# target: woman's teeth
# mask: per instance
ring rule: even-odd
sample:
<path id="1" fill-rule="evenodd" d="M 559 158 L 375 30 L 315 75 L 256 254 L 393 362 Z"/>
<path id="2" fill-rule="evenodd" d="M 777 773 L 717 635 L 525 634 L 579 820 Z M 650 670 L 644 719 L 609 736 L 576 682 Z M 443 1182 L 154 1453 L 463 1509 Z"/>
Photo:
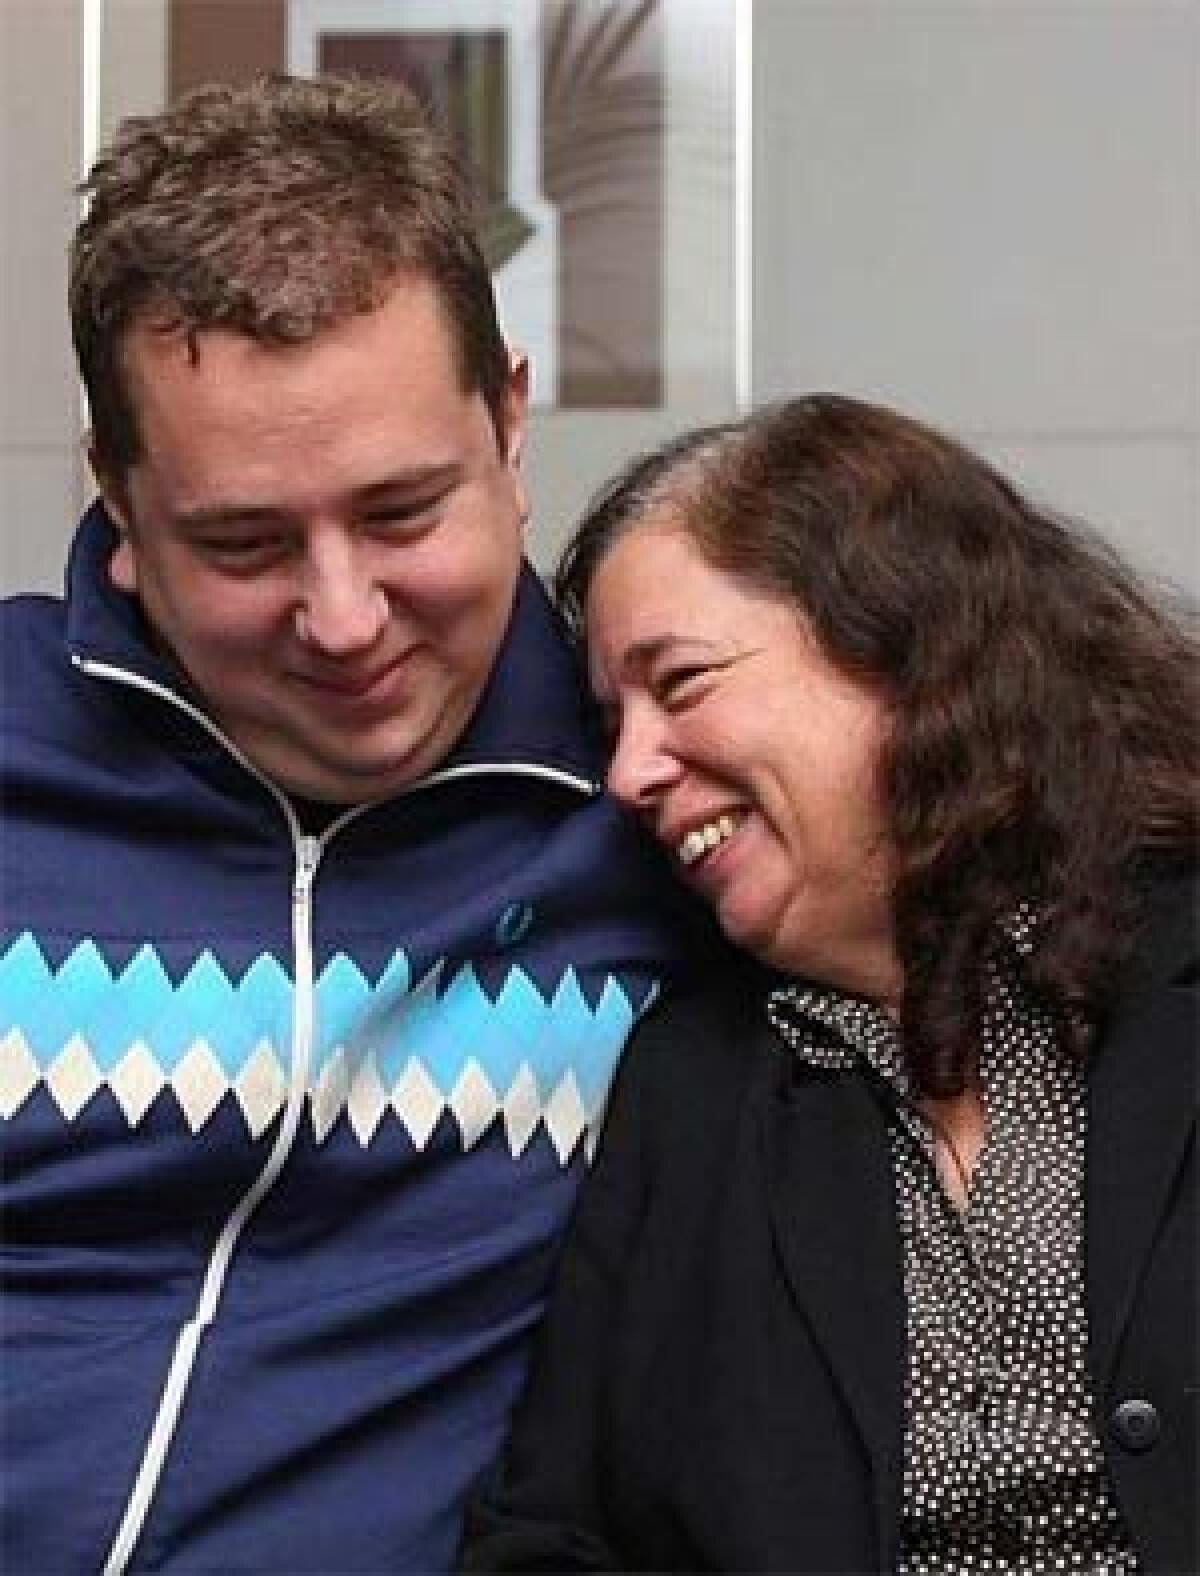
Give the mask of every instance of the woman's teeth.
<path id="1" fill-rule="evenodd" d="M 735 828 L 733 817 L 726 814 L 689 832 L 677 848 L 677 855 L 683 866 L 689 866 L 730 838 Z"/>

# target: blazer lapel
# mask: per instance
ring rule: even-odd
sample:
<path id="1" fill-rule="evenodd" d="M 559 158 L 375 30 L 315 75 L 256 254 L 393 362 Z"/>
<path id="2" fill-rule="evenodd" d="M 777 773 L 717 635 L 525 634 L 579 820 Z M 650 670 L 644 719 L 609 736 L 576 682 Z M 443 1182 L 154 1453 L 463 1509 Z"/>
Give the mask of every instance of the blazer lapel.
<path id="1" fill-rule="evenodd" d="M 882 1547 L 888 1547 L 897 1516 L 902 1447 L 905 1323 L 899 1239 L 895 1221 L 890 1154 L 883 1115 L 862 1078 L 855 1073 L 813 1074 L 797 1068 L 793 1085 L 769 1093 L 763 1115 L 764 1158 L 769 1211 L 778 1255 L 790 1294 L 813 1330 L 861 1432 L 873 1462 Z"/>
<path id="2" fill-rule="evenodd" d="M 1141 970 L 1122 999 L 1089 1069 L 1089 1121 L 1087 1187 L 1087 1278 L 1093 1366 L 1097 1385 L 1103 1392 L 1146 1258 L 1197 1121 L 1197 991 L 1186 975 L 1195 968 L 1195 895 L 1185 890 L 1182 903 L 1176 901 L 1166 923 L 1152 928 L 1143 952 L 1154 967 Z"/>

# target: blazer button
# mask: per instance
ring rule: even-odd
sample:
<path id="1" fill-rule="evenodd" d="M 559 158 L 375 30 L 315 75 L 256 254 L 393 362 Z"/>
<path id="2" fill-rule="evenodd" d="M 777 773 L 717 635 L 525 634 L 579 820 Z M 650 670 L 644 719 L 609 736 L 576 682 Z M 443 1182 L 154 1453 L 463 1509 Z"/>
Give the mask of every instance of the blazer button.
<path id="1" fill-rule="evenodd" d="M 1113 1411 L 1109 1419 L 1111 1432 L 1120 1445 L 1132 1453 L 1142 1453 L 1153 1447 L 1162 1431 L 1159 1413 L 1152 1403 L 1144 1399 L 1134 1398 L 1120 1403 Z"/>

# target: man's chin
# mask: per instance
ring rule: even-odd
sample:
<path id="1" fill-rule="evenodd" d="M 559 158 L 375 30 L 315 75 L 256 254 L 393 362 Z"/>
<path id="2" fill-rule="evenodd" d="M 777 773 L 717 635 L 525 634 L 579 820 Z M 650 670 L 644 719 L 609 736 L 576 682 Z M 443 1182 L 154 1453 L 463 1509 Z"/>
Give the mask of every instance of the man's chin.
<path id="1" fill-rule="evenodd" d="M 255 767 L 286 795 L 332 806 L 351 806 L 379 800 L 402 791 L 436 768 L 453 747 L 460 730 L 454 730 L 448 707 L 438 716 L 423 719 L 427 725 L 418 731 L 412 724 L 418 719 L 406 716 L 403 728 L 394 722 L 373 729 L 311 730 L 306 738 L 299 730 L 286 734 L 281 730 L 252 734 L 244 729 L 240 738 L 230 729 L 235 742 Z"/>
<path id="2" fill-rule="evenodd" d="M 394 750 L 357 754 L 349 750 L 334 756 L 315 751 L 285 755 L 239 743 L 239 747 L 256 770 L 286 796 L 336 808 L 373 802 L 404 790 L 435 766 L 439 753 L 434 745 L 414 746 L 407 754 Z"/>
<path id="3" fill-rule="evenodd" d="M 367 762 L 348 768 L 343 764 L 338 770 L 318 773 L 309 771 L 273 774 L 273 780 L 286 794 L 332 807 L 347 807 L 373 802 L 404 791 L 428 771 L 420 757 L 414 762 Z"/>

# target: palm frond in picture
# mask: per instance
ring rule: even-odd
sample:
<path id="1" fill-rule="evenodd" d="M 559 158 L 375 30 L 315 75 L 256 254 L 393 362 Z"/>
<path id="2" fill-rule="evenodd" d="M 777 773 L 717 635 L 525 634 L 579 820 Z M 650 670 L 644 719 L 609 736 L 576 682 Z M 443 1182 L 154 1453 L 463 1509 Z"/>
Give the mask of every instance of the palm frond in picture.
<path id="1" fill-rule="evenodd" d="M 567 405 L 654 406 L 662 401 L 663 142 L 665 118 L 662 0 L 543 0 L 542 186 L 559 215 L 560 283 L 560 402 Z"/>

